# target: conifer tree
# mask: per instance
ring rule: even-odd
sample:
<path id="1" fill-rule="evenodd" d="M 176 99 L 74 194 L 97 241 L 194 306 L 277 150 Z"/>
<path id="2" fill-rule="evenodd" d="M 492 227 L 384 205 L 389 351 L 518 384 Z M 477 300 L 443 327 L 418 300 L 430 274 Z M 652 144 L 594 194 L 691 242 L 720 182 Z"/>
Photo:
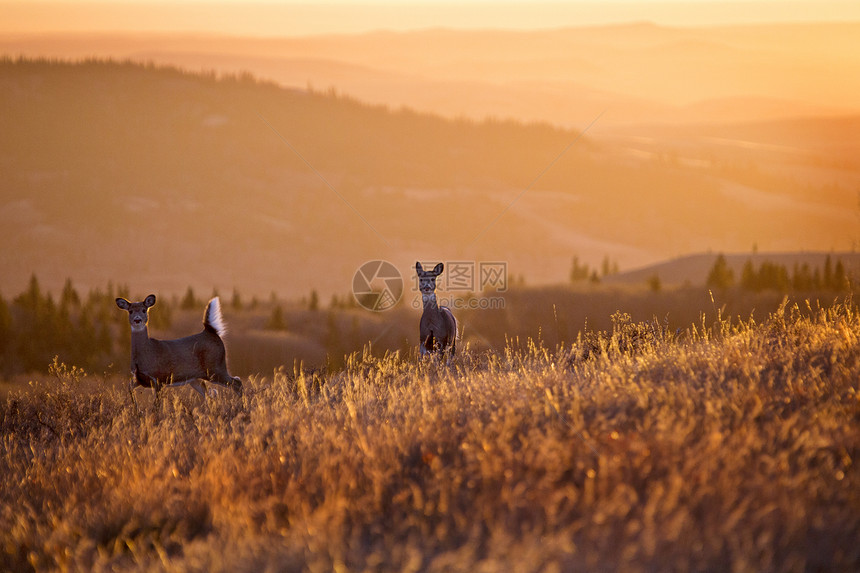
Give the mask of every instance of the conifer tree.
<path id="1" fill-rule="evenodd" d="M 266 324 L 266 329 L 273 330 L 287 330 L 287 326 L 282 306 L 280 304 L 276 304 Z"/>
<path id="2" fill-rule="evenodd" d="M 200 306 L 197 301 L 196 297 L 193 290 L 191 286 L 189 286 L 180 304 L 183 310 L 191 310 Z"/>
<path id="3" fill-rule="evenodd" d="M 77 291 L 73 286 L 70 278 L 67 278 L 63 288 L 60 302 L 61 308 L 67 308 L 71 307 L 78 308 L 81 304 L 81 299 Z"/>
<path id="4" fill-rule="evenodd" d="M 839 291 L 849 289 L 849 284 L 848 277 L 843 264 L 841 260 L 838 260 L 834 269 L 832 283 L 833 281 L 833 289 Z"/>
<path id="5" fill-rule="evenodd" d="M 730 288 L 734 283 L 734 272 L 729 266 L 725 257 L 723 254 L 719 254 L 706 280 L 706 285 L 713 288 L 722 289 Z"/>
<path id="6" fill-rule="evenodd" d="M 828 253 L 825 260 L 823 278 L 823 285 L 825 289 L 830 290 L 835 288 L 834 272 L 831 257 Z"/>
<path id="7" fill-rule="evenodd" d="M 24 310 L 36 313 L 43 304 L 41 289 L 37 276 L 32 274 L 29 281 L 27 290 L 20 294 L 14 301 L 16 305 Z"/>
<path id="8" fill-rule="evenodd" d="M 573 282 L 585 281 L 589 279 L 591 275 L 591 272 L 588 265 L 580 263 L 578 256 L 574 256 L 570 273 L 570 281 Z"/>
<path id="9" fill-rule="evenodd" d="M 752 262 L 749 258 L 743 266 L 741 276 L 741 287 L 746 290 L 755 291 L 759 290 L 758 275 Z"/>

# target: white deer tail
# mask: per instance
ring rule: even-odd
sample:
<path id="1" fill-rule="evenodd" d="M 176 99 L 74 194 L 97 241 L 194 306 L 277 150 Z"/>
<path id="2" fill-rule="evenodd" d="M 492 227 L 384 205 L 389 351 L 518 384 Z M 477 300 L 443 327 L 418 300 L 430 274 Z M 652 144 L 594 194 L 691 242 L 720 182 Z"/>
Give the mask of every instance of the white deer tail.
<path id="1" fill-rule="evenodd" d="M 204 316 L 204 327 L 215 331 L 219 337 L 225 336 L 227 332 L 227 326 L 222 314 L 221 309 L 220 301 L 219 297 L 213 297 L 208 304 Z"/>

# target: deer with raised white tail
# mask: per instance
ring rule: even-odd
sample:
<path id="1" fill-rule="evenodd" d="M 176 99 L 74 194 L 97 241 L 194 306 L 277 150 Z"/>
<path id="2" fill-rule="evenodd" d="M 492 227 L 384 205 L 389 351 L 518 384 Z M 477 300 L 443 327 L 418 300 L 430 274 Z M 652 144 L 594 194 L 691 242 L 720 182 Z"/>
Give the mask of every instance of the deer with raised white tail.
<path id="1" fill-rule="evenodd" d="M 229 375 L 226 364 L 226 352 L 222 337 L 226 332 L 226 325 L 222 315 L 218 296 L 211 299 L 206 308 L 203 321 L 203 332 L 174 340 L 159 340 L 148 337 L 148 309 L 156 303 L 156 296 L 151 294 L 141 302 L 130 302 L 123 298 L 116 298 L 118 308 L 128 311 L 131 330 L 131 368 L 132 378 L 128 386 L 133 400 L 136 386 L 152 387 L 157 398 L 161 387 L 188 385 L 205 397 L 204 380 L 230 388 L 241 396 L 243 391 L 241 378 Z"/>
<path id="2" fill-rule="evenodd" d="M 422 356 L 432 353 L 441 352 L 452 357 L 456 351 L 457 322 L 450 309 L 444 306 L 438 306 L 435 292 L 436 286 L 436 278 L 443 273 L 444 267 L 443 263 L 437 264 L 432 271 L 425 271 L 420 262 L 416 262 L 416 270 L 419 281 L 419 289 L 422 295 L 423 311 L 419 325 L 419 349 Z"/>

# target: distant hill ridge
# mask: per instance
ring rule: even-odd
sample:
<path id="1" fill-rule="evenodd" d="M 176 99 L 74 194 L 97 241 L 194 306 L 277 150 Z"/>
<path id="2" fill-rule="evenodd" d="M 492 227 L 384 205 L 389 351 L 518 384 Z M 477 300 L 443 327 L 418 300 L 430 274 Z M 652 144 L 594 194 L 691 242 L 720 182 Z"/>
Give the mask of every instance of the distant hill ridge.
<path id="1" fill-rule="evenodd" d="M 548 126 L 496 121 L 447 120 L 426 114 L 367 105 L 339 94 L 282 88 L 248 74 L 228 75 L 184 71 L 175 67 L 108 60 L 63 61 L 2 58 L 0 66 L 0 161 L 4 167 L 0 211 L 6 239 L 0 258 L 4 271 L 0 288 L 19 291 L 33 271 L 60 286 L 64 275 L 96 272 L 97 278 L 77 277 L 76 284 L 96 286 L 117 275 L 162 284 L 179 293 L 190 283 L 202 287 L 244 285 L 267 292 L 347 291 L 353 271 L 366 259 L 407 257 L 414 260 L 428 236 L 449 237 L 477 214 L 478 192 L 523 188 L 577 133 Z M 461 202 L 450 201 L 450 189 L 465 189 Z M 416 211 L 433 210 L 434 217 L 414 216 Z M 116 254 L 135 253 L 133 264 Z M 414 252 L 390 251 L 386 243 Z M 334 263 L 337 273 L 323 269 Z"/>
<path id="2" fill-rule="evenodd" d="M 191 70 L 212 69 L 234 72 L 246 70 L 288 86 L 334 86 L 365 101 L 427 110 L 450 117 L 511 117 L 577 126 L 583 114 L 592 117 L 604 109 L 611 109 L 602 122 L 686 123 L 691 121 L 720 123 L 793 117 L 803 114 L 839 116 L 857 113 L 860 22 L 817 22 L 736 26 L 676 27 L 639 22 L 604 26 L 558 27 L 549 30 L 427 29 L 404 32 L 381 31 L 359 34 L 288 37 L 252 37 L 170 33 L 148 34 L 66 34 L 14 35 L 0 39 L 0 53 L 74 57 L 105 55 L 176 64 Z M 807 73 L 814 81 L 801 80 Z"/>
<path id="3" fill-rule="evenodd" d="M 643 284 L 656 275 L 663 285 L 704 285 L 710 272 L 721 253 L 699 253 L 678 257 L 673 259 L 605 277 L 604 282 L 611 284 Z M 733 271 L 736 281 L 740 279 L 743 268 L 750 261 L 757 270 L 765 262 L 785 267 L 790 274 L 795 266 L 808 265 L 812 270 L 823 269 L 828 256 L 834 265 L 841 260 L 848 275 L 860 276 L 860 252 L 756 252 L 754 253 L 733 253 L 723 254 L 729 268 Z"/>
<path id="4" fill-rule="evenodd" d="M 573 255 L 593 265 L 607 256 L 624 268 L 710 247 L 735 252 L 752 244 L 783 250 L 845 248 L 856 235 L 856 150 L 795 146 L 789 152 L 750 144 L 728 128 L 709 138 L 673 131 L 670 139 L 603 133 L 600 116 L 585 116 L 578 130 L 497 120 L 448 119 L 412 111 L 369 105 L 338 93 L 284 88 L 247 74 L 223 75 L 127 62 L 92 60 L 78 62 L 0 58 L 0 269 L 0 293 L 21 292 L 34 272 L 48 290 L 59 291 L 67 277 L 85 290 L 117 280 L 139 293 L 232 290 L 268 297 L 272 291 L 298 297 L 314 289 L 324 296 L 348 294 L 355 271 L 368 260 L 391 260 L 409 281 L 416 260 L 505 262 L 510 276 L 521 276 L 534 285 L 566 282 Z M 852 141 L 854 125 L 828 121 L 826 134 L 835 141 Z M 807 127 L 797 129 L 794 143 L 803 142 Z M 761 125 L 767 134 L 780 126 Z"/>

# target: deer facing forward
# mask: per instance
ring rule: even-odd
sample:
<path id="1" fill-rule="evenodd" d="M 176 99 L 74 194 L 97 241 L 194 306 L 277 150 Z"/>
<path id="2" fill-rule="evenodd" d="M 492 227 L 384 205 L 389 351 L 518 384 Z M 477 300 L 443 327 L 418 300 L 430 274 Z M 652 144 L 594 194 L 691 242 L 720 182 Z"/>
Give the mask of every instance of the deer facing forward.
<path id="1" fill-rule="evenodd" d="M 423 310 L 419 325 L 419 349 L 422 356 L 436 352 L 449 353 L 452 357 L 456 351 L 457 322 L 450 309 L 444 306 L 438 306 L 435 290 L 436 286 L 436 279 L 444 270 L 444 263 L 437 264 L 432 271 L 425 271 L 420 262 L 416 262 L 416 270 L 419 281 L 419 288 L 422 294 Z"/>
<path id="2" fill-rule="evenodd" d="M 149 337 L 147 326 L 149 308 L 155 304 L 156 295 L 148 295 L 143 302 L 130 302 L 123 298 L 116 298 L 118 308 L 128 311 L 131 330 L 131 369 L 132 377 L 129 387 L 133 399 L 135 387 L 140 386 L 153 388 L 156 396 L 162 387 L 189 385 L 205 397 L 204 380 L 231 388 L 241 396 L 243 390 L 241 378 L 230 376 L 226 366 L 226 352 L 222 337 L 226 332 L 226 325 L 222 317 L 219 298 L 215 297 L 208 303 L 204 315 L 202 332 L 182 338 L 170 340 L 158 340 Z"/>

